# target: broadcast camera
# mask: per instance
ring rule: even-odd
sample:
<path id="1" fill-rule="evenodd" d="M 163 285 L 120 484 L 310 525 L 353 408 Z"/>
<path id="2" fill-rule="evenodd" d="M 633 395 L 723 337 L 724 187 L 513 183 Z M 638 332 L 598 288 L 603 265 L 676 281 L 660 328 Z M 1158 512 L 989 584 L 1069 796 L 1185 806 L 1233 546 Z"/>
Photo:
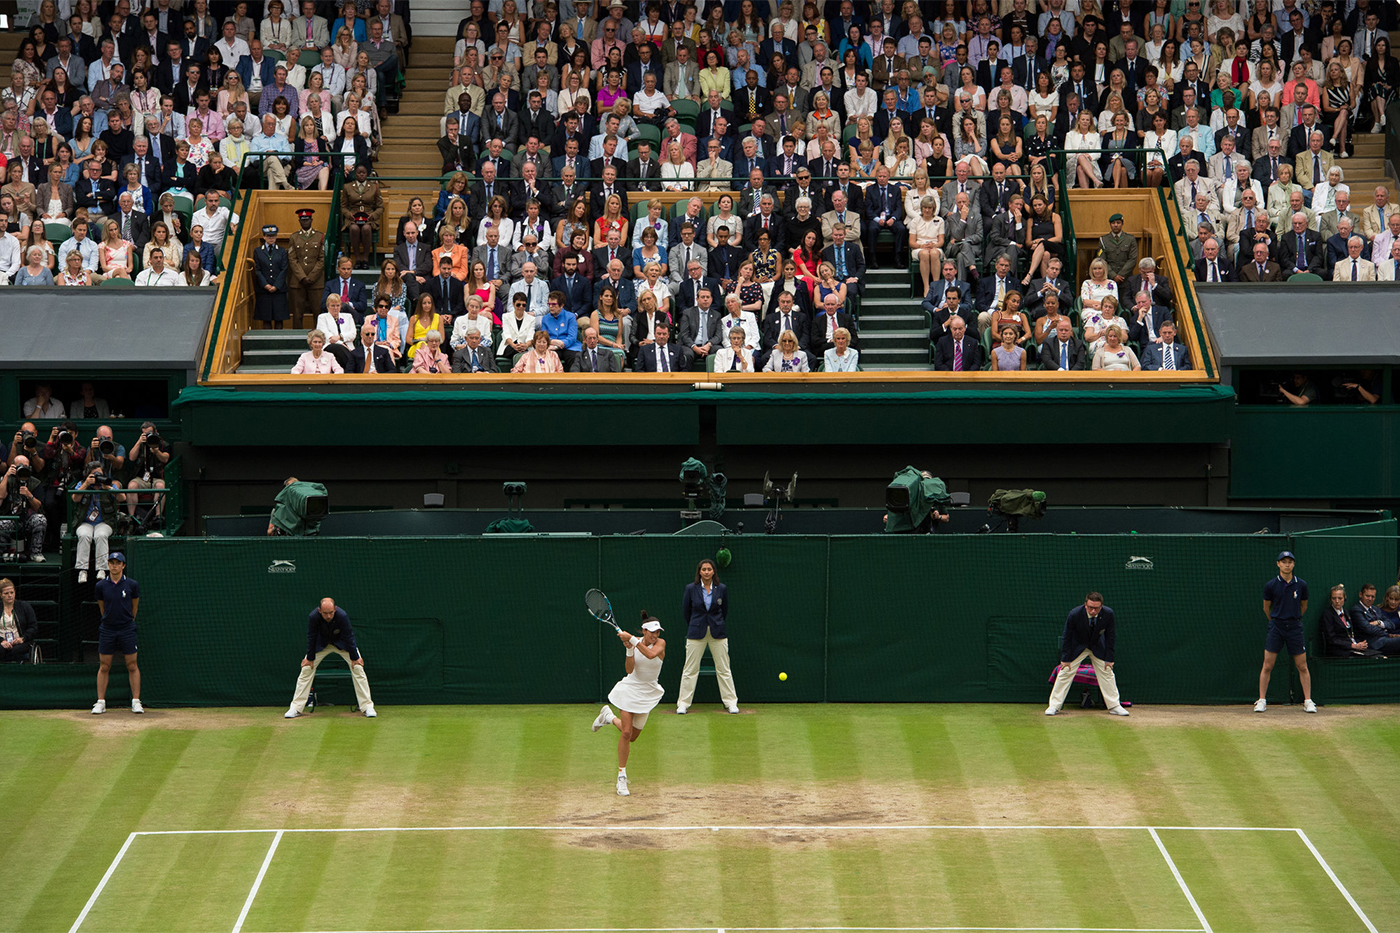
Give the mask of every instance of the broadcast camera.
<path id="1" fill-rule="evenodd" d="M 982 525 L 978 533 L 989 533 L 1005 523 L 1008 531 L 1014 533 L 1019 530 L 1019 518 L 1030 517 L 1037 520 L 1043 517 L 1046 509 L 1046 494 L 1042 491 L 1027 489 L 1017 489 L 1011 490 L 997 489 L 988 500 L 988 513 L 993 516 L 1000 516 L 1001 520 L 994 527 L 990 523 Z"/>
<path id="2" fill-rule="evenodd" d="M 798 475 L 794 473 L 786 487 L 776 486 L 771 480 L 769 475 L 766 471 L 763 482 L 762 492 L 765 502 L 771 500 L 773 504 L 772 509 L 765 518 L 764 525 L 766 533 L 771 534 L 776 532 L 780 517 L 781 502 L 785 501 L 790 505 L 794 501 Z"/>

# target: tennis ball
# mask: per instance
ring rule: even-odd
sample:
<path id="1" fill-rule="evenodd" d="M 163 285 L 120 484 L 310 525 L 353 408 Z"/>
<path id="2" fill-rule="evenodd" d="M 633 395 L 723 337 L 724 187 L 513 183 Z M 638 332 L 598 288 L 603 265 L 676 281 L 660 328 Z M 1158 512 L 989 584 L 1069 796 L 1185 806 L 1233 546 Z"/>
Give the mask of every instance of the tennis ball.
<path id="1" fill-rule="evenodd" d="M 780 681 L 785 681 L 788 679 L 788 675 L 784 672 L 780 672 L 778 676 Z"/>

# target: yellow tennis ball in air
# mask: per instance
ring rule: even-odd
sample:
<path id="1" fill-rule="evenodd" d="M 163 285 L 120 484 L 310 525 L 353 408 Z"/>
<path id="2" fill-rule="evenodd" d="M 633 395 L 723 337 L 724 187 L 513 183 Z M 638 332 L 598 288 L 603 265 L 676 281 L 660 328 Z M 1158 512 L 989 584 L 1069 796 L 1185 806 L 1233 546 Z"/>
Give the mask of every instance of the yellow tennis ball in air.
<path id="1" fill-rule="evenodd" d="M 778 677 L 780 681 L 785 681 L 789 678 L 785 671 L 779 673 Z"/>

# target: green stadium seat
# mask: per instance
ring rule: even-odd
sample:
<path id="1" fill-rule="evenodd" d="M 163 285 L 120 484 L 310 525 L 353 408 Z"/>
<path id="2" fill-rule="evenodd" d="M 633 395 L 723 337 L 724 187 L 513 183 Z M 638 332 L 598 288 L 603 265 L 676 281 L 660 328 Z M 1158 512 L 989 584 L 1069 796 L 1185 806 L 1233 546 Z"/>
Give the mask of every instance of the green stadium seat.
<path id="1" fill-rule="evenodd" d="M 272 61 L 285 62 L 286 58 L 285 54 L 276 50 L 269 49 L 265 51 L 265 56 Z"/>
<path id="2" fill-rule="evenodd" d="M 316 50 L 302 50 L 296 63 L 309 70 L 320 63 L 320 53 Z"/>
<path id="3" fill-rule="evenodd" d="M 692 127 L 698 115 L 700 109 L 700 105 L 694 101 L 686 100 L 676 100 L 671 102 L 671 106 L 675 110 L 677 118 L 683 123 L 690 123 Z"/>
<path id="4" fill-rule="evenodd" d="M 1308 272 L 1302 272 L 1293 274 L 1288 280 L 1291 283 L 1321 282 L 1325 281 L 1322 277 L 1314 273 Z"/>
<path id="5" fill-rule="evenodd" d="M 50 242 L 56 245 L 60 244 L 66 240 L 72 235 L 70 226 L 68 224 L 49 222 L 44 223 L 45 236 Z"/>
<path id="6" fill-rule="evenodd" d="M 636 141 L 646 140 L 652 144 L 653 158 L 659 152 L 662 135 L 661 130 L 656 126 L 649 124 L 643 124 L 638 127 L 639 134 Z"/>
<path id="7" fill-rule="evenodd" d="M 118 278 L 109 278 L 99 283 L 99 287 L 134 287 L 134 283 L 131 279 L 116 277 Z"/>

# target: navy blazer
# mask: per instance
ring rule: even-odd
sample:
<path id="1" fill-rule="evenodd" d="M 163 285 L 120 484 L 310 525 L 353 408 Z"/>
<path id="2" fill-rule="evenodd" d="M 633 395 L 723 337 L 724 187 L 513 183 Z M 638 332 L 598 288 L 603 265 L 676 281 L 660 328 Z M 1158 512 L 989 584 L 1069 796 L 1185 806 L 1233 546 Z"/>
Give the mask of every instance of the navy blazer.
<path id="1" fill-rule="evenodd" d="M 687 628 L 687 639 L 703 639 L 707 633 L 718 639 L 727 639 L 726 621 L 728 605 L 727 588 L 723 583 L 715 582 L 712 589 L 710 609 L 706 609 L 702 584 L 692 583 L 687 585 L 683 599 L 681 617 Z"/>
<path id="2" fill-rule="evenodd" d="M 332 645 L 346 651 L 352 660 L 358 660 L 360 656 L 348 616 L 342 608 L 337 607 L 333 618 L 328 622 L 321 617 L 319 608 L 310 613 L 308 624 L 307 647 L 306 659 L 312 661 L 321 650 Z"/>
<path id="3" fill-rule="evenodd" d="M 1103 605 L 1097 617 L 1091 620 L 1085 607 L 1081 604 L 1068 614 L 1062 636 L 1061 663 L 1072 663 L 1086 647 L 1095 657 L 1104 662 L 1113 662 L 1116 636 L 1113 610 Z"/>

